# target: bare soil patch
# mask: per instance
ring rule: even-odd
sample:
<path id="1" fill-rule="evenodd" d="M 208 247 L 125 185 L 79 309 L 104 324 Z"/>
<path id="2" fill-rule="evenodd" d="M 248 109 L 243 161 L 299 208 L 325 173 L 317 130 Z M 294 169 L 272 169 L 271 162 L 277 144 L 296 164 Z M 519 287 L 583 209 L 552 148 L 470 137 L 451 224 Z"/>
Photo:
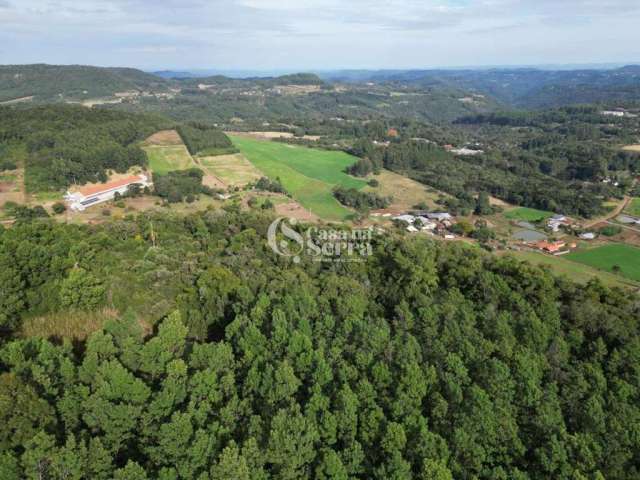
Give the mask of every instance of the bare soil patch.
<path id="1" fill-rule="evenodd" d="M 271 140 L 281 138 L 289 139 L 294 138 L 293 133 L 288 132 L 272 131 L 254 131 L 250 132 L 225 132 L 231 135 L 255 139 L 260 140 Z M 298 137 L 306 140 L 317 141 L 322 137 L 315 135 L 305 135 L 302 137 Z"/>
<path id="2" fill-rule="evenodd" d="M 298 203 L 292 201 L 287 203 L 277 204 L 275 206 L 276 215 L 290 218 L 294 218 L 297 220 L 305 222 L 319 222 L 319 217 L 311 212 L 307 210 Z"/>

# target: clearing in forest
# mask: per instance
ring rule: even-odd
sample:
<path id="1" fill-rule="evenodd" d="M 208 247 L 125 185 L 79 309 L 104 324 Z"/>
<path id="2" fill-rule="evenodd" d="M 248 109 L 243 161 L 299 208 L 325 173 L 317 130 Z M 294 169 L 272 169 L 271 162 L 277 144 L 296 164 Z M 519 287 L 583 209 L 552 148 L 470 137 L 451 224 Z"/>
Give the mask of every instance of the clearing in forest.
<path id="1" fill-rule="evenodd" d="M 333 196 L 333 189 L 337 186 L 360 189 L 366 187 L 366 181 L 350 176 L 344 172 L 346 168 L 356 162 L 357 158 L 343 152 L 329 151 L 292 146 L 277 142 L 263 141 L 231 135 L 232 140 L 246 158 L 269 178 L 279 180 L 287 191 L 303 206 L 323 219 L 340 221 L 348 218 L 353 212 L 339 203 Z"/>
<path id="2" fill-rule="evenodd" d="M 176 130 L 163 130 L 153 134 L 145 140 L 144 144 L 148 146 L 154 145 L 161 146 L 179 145 L 183 145 L 183 142 L 180 136 Z"/>

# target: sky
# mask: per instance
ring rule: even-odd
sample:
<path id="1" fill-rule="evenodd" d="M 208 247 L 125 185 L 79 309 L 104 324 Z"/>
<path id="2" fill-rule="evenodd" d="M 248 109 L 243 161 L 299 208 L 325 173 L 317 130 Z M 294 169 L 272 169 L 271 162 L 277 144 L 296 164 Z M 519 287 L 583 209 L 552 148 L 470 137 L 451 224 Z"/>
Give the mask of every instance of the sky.
<path id="1" fill-rule="evenodd" d="M 423 68 L 464 66 L 614 63 L 640 63 L 640 1 L 634 0 L 213 0 L 0 0 L 0 64 L 48 63 L 53 64 L 86 64 L 104 66 L 128 66 L 151 70 L 162 69 L 185 70 L 193 69 L 300 70 Z"/>

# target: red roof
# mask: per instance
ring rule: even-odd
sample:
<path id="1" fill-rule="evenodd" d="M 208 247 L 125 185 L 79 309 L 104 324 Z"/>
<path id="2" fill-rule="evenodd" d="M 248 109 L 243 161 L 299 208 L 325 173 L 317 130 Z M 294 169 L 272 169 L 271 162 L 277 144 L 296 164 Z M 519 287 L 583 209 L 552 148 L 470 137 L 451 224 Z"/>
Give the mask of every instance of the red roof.
<path id="1" fill-rule="evenodd" d="M 549 252 L 555 252 L 559 250 L 566 245 L 566 243 L 561 241 L 555 242 L 540 241 L 535 245 L 540 249 L 545 250 Z"/>
<path id="2" fill-rule="evenodd" d="M 91 196 L 114 189 L 136 183 L 142 183 L 145 181 L 143 177 L 137 175 L 128 177 L 115 181 L 102 184 L 92 185 L 84 187 L 77 191 L 86 197 Z"/>

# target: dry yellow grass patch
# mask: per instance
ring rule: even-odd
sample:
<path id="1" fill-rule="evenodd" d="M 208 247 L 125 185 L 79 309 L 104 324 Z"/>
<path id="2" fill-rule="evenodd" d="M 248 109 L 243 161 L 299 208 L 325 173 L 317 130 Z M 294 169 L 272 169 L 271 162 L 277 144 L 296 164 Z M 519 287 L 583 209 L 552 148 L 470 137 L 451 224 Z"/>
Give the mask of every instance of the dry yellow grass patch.
<path id="1" fill-rule="evenodd" d="M 387 197 L 389 196 L 393 197 L 392 204 L 384 211 L 392 213 L 401 213 L 411 209 L 416 205 L 423 202 L 427 204 L 432 210 L 439 206 L 434 202 L 440 195 L 447 196 L 446 194 L 439 192 L 432 188 L 403 176 L 387 170 L 382 170 L 380 174 L 370 177 L 377 180 L 381 184 L 377 187 L 366 186 L 362 191 L 369 192 L 373 192 L 381 196 Z"/>
<path id="2" fill-rule="evenodd" d="M 257 180 L 264 175 L 251 163 L 241 154 L 234 154 L 232 155 L 224 155 L 209 157 L 199 157 L 197 160 L 201 168 L 209 175 L 217 179 L 225 185 L 230 186 L 242 186 Z"/>
<path id="3" fill-rule="evenodd" d="M 635 152 L 640 152 L 640 145 L 631 145 L 623 147 L 623 150 Z"/>
<path id="4" fill-rule="evenodd" d="M 108 308 L 104 308 L 100 310 L 91 312 L 77 311 L 71 311 L 57 312 L 42 316 L 25 319 L 22 326 L 21 333 L 22 337 L 61 338 L 65 338 L 83 340 L 92 333 L 101 329 L 108 320 L 118 318 L 118 312 L 114 309 Z"/>
<path id="5" fill-rule="evenodd" d="M 155 133 L 146 139 L 144 143 L 146 145 L 156 145 L 160 146 L 167 145 L 182 145 L 183 143 L 181 138 L 177 131 L 173 130 L 164 130 Z"/>

